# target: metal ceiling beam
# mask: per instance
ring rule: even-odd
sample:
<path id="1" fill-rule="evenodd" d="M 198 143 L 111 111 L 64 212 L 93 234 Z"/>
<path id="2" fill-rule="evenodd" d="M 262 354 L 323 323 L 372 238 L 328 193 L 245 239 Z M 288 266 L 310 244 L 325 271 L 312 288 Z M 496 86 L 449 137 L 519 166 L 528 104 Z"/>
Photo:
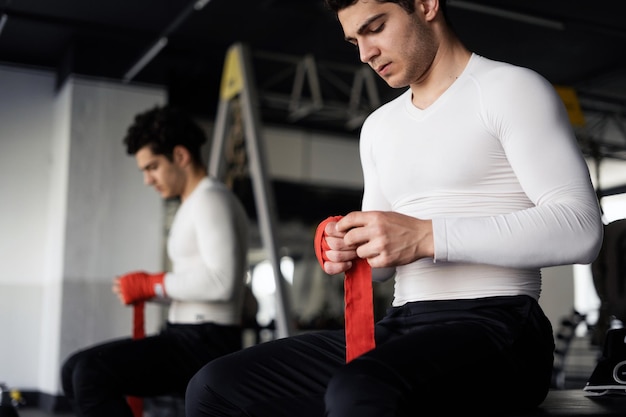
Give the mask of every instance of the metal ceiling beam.
<path id="1" fill-rule="evenodd" d="M 273 108 L 286 111 L 288 115 L 287 121 L 293 124 L 306 119 L 313 120 L 343 121 L 346 129 L 351 131 L 359 128 L 367 115 L 381 104 L 380 94 L 374 74 L 368 66 L 354 66 L 316 61 L 312 55 L 296 56 L 258 51 L 254 54 L 254 58 L 280 66 L 284 66 L 284 70 L 272 73 L 268 79 L 263 79 L 257 74 L 256 79 L 259 86 L 259 95 L 262 103 Z M 304 88 L 305 81 L 309 88 L 308 95 Z"/>

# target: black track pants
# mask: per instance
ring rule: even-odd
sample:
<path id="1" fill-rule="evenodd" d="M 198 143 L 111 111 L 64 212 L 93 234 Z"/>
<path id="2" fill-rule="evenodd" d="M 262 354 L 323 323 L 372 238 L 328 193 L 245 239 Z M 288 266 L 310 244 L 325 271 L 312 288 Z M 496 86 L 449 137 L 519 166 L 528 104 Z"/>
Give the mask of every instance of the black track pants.
<path id="1" fill-rule="evenodd" d="M 212 416 L 285 417 L 399 417 L 421 415 L 442 415 L 457 410 L 476 410 L 482 415 L 508 410 L 535 407 L 544 399 L 550 386 L 554 345 L 551 324 L 535 300 L 526 296 L 460 300 L 416 302 L 390 309 L 386 317 L 376 324 L 377 348 L 345 365 L 345 344 L 343 330 L 309 333 L 264 343 L 215 360 L 203 367 L 190 381 L 186 395 L 186 417 Z"/>

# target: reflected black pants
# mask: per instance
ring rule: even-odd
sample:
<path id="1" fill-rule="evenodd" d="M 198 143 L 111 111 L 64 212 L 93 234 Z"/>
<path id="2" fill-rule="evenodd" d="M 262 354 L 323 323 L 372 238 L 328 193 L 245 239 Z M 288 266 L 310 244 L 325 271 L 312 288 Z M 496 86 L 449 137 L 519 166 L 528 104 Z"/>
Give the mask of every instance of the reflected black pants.
<path id="1" fill-rule="evenodd" d="M 197 370 L 214 358 L 240 349 L 242 344 L 242 336 L 240 327 L 207 324 L 167 324 L 164 330 L 158 334 L 138 340 L 127 338 L 106 342 L 72 354 L 62 365 L 61 374 L 61 381 L 65 396 L 71 404 L 76 415 L 80 417 L 133 417 L 125 396 L 146 397 L 168 395 L 183 396 L 188 382 Z"/>
<path id="2" fill-rule="evenodd" d="M 535 300 L 526 296 L 460 300 L 416 302 L 390 309 L 385 317 L 376 324 L 376 348 L 345 365 L 345 343 L 343 330 L 314 332 L 268 342 L 248 348 L 213 361 L 202 368 L 190 381 L 186 395 L 186 417 L 212 416 L 297 417 L 399 417 L 421 415 L 442 415 L 457 410 L 477 410 L 479 415 L 535 407 L 544 400 L 550 386 L 554 346 L 551 324 Z"/>

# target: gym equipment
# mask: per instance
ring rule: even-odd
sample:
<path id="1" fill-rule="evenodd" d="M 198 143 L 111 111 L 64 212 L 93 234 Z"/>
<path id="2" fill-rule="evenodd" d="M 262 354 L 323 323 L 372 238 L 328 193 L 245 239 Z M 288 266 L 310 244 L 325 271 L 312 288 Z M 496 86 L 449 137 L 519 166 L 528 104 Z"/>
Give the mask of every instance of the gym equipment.
<path id="1" fill-rule="evenodd" d="M 602 354 L 593 372 L 583 390 L 587 396 L 626 396 L 626 328 L 613 328 L 607 331 Z M 626 410 L 626 401 L 624 405 Z"/>
<path id="2" fill-rule="evenodd" d="M 572 342 L 575 338 L 577 329 L 581 324 L 586 323 L 586 315 L 582 314 L 575 310 L 572 310 L 571 314 L 561 320 L 558 330 L 555 336 L 555 345 L 554 358 L 551 387 L 555 389 L 566 389 L 566 362 Z"/>
<path id="3" fill-rule="evenodd" d="M 261 124 L 258 106 L 258 99 L 251 67 L 250 49 L 244 44 L 236 43 L 229 48 L 226 55 L 221 83 L 220 96 L 209 164 L 209 175 L 219 179 L 224 178 L 225 165 L 224 150 L 228 132 L 229 122 L 233 120 L 234 106 L 240 104 L 241 118 L 249 161 L 249 165 L 262 241 L 272 265 L 275 279 L 277 304 L 276 313 L 276 335 L 280 338 L 293 334 L 293 321 L 290 316 L 291 312 L 288 290 L 280 268 L 280 260 L 276 238 L 276 213 L 273 189 L 267 173 L 264 143 L 261 139 Z"/>
<path id="4" fill-rule="evenodd" d="M 13 397 L 12 392 L 5 383 L 0 383 L 0 417 L 19 417 L 19 415 L 16 408 L 15 401 Z"/>

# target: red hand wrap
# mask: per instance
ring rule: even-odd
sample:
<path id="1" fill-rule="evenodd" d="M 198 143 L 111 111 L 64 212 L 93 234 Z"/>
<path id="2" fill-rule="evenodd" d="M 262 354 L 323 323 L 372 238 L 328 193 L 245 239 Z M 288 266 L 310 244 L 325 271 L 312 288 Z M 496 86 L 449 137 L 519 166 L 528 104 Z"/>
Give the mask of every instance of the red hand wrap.
<path id="1" fill-rule="evenodd" d="M 353 261 L 353 265 L 345 274 L 344 286 L 345 308 L 346 357 L 346 363 L 375 347 L 373 301 L 372 277 L 371 268 L 365 259 L 357 259 Z M 325 236 L 325 228 L 328 223 L 340 220 L 343 216 L 331 216 L 319 224 L 316 231 L 314 242 L 315 253 L 319 263 L 323 267 L 326 260 L 325 251 L 329 249 Z"/>
<path id="2" fill-rule="evenodd" d="M 139 301 L 144 301 L 155 297 L 156 295 L 165 296 L 164 281 L 165 273 L 150 274 L 140 271 L 132 272 L 122 276 L 119 281 L 121 294 L 126 305 L 132 304 Z"/>
<path id="3" fill-rule="evenodd" d="M 137 340 L 145 338 L 145 305 L 144 301 L 136 301 L 133 306 L 133 339 Z M 143 417 L 143 410 L 144 406 L 142 397 L 128 396 L 127 401 L 132 411 L 134 417 Z"/>

